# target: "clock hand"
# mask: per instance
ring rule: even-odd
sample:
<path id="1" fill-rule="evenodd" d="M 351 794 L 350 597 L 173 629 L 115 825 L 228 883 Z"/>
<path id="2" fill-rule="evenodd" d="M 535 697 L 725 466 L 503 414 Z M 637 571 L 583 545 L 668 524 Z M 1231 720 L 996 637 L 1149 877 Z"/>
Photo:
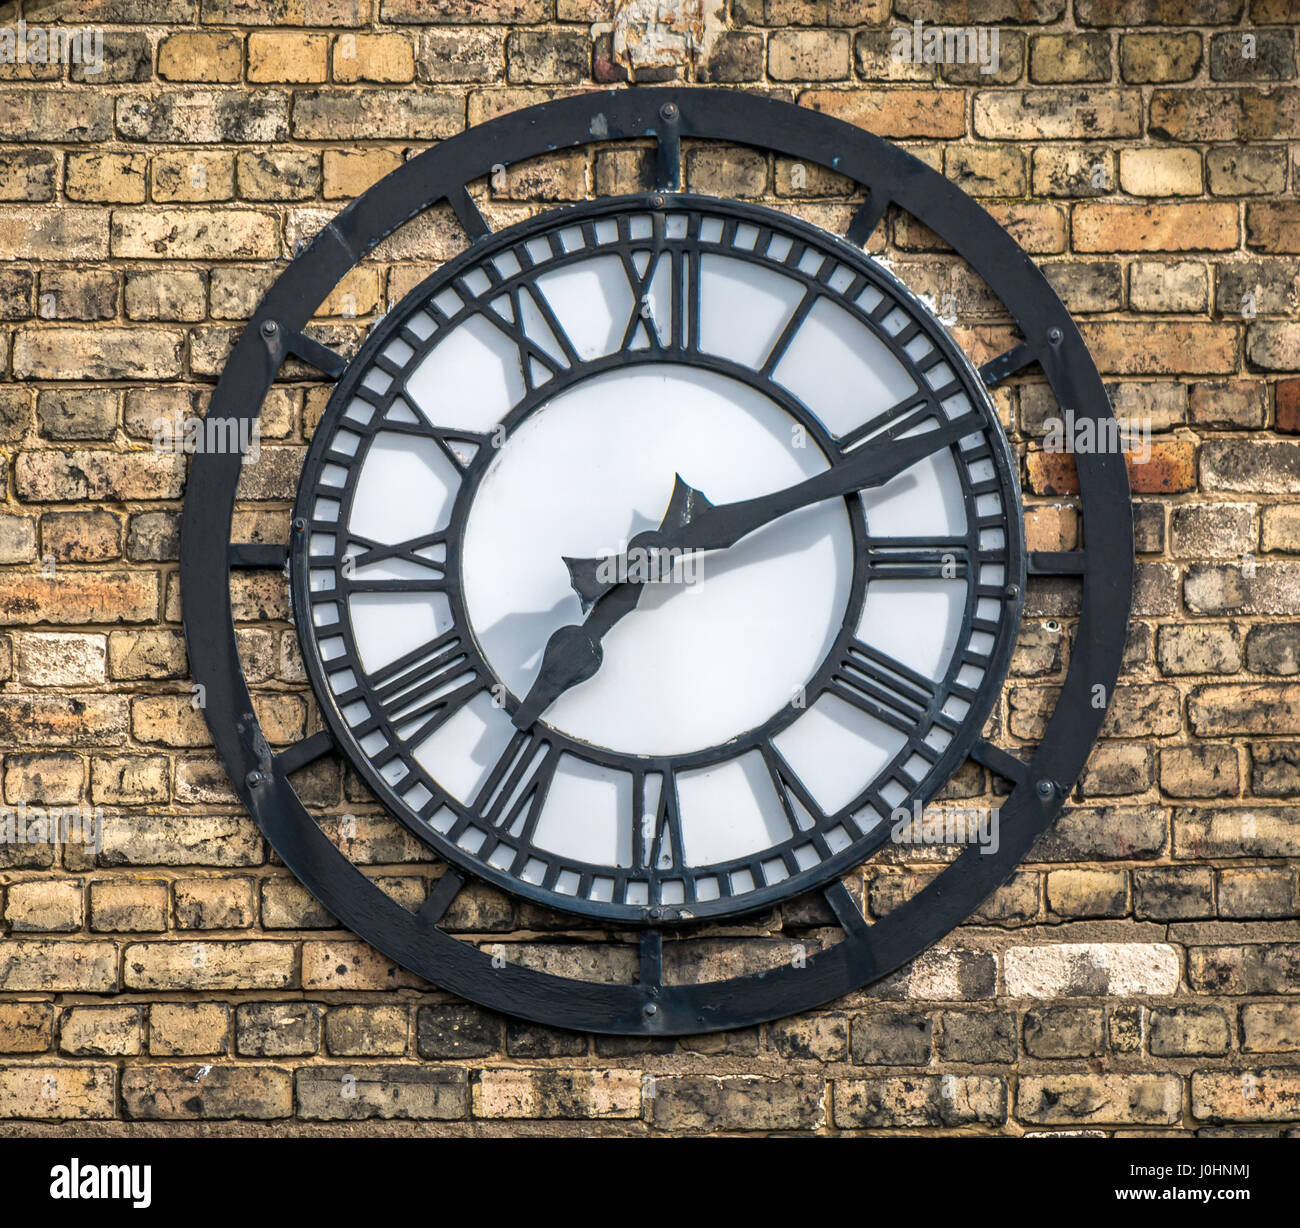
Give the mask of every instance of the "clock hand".
<path id="1" fill-rule="evenodd" d="M 867 445 L 855 450 L 827 470 L 783 490 L 757 498 L 716 506 L 677 477 L 668 511 L 659 529 L 640 534 L 629 543 L 628 554 L 633 550 L 710 550 L 727 548 L 750 533 L 795 510 L 831 498 L 882 485 L 918 461 L 985 427 L 981 416 L 972 412 L 924 434 L 893 440 L 885 450 Z M 630 574 L 626 554 L 620 558 L 586 559 L 565 558 L 573 587 L 588 609 Z M 640 578 L 622 583 L 644 583 Z"/>
<path id="2" fill-rule="evenodd" d="M 638 535 L 628 548 L 709 550 L 726 548 L 751 532 L 798 508 L 886 482 L 919 460 L 984 427 L 979 414 L 968 414 L 924 435 L 894 441 L 887 451 L 861 449 L 819 475 L 767 496 L 716 506 L 678 477 L 660 530 Z M 594 676 L 604 660 L 601 641 L 606 633 L 637 606 L 645 586 L 643 579 L 608 580 L 600 570 L 611 561 L 566 559 L 576 589 L 590 611 L 584 623 L 561 626 L 547 640 L 537 678 L 511 720 L 518 729 L 527 729 L 562 693 Z"/>
<path id="3" fill-rule="evenodd" d="M 520 731 L 529 728 L 546 708 L 568 689 L 592 677 L 599 669 L 603 659 L 601 641 L 612 626 L 635 608 L 644 590 L 644 584 L 628 582 L 613 586 L 600 597 L 583 623 L 562 626 L 552 633 L 545 646 L 537 678 L 512 718 L 512 722 Z"/>

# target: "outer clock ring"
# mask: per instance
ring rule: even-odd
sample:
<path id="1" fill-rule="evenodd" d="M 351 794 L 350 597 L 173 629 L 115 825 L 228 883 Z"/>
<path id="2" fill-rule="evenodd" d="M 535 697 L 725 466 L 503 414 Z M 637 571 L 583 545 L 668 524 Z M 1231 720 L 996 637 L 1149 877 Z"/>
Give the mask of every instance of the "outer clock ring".
<path id="1" fill-rule="evenodd" d="M 311 523 L 311 506 L 318 496 L 335 492 L 320 486 L 320 472 L 347 464 L 328 450 L 335 430 L 363 431 L 347 414 L 359 392 L 373 404 L 402 396 L 392 389 L 382 398 L 362 386 L 371 362 L 400 332 L 404 320 L 468 270 L 481 267 L 503 251 L 517 250 L 539 233 L 668 208 L 677 214 L 696 212 L 774 228 L 819 245 L 885 295 L 879 314 L 895 303 L 919 322 L 936 355 L 955 373 L 947 388 L 957 385 L 989 422 L 988 460 L 998 475 L 1002 501 L 1012 505 L 1001 556 L 1005 587 L 996 597 L 1003 607 L 981 690 L 941 754 L 922 741 L 931 725 L 920 726 L 891 760 L 893 773 L 918 750 L 933 760 L 918 798 L 924 805 L 965 760 L 997 695 L 1015 639 L 1026 579 L 1015 465 L 986 391 L 965 357 L 912 293 L 887 271 L 864 260 L 862 252 L 800 221 L 756 206 L 680 194 L 667 205 L 663 197 L 614 198 L 542 214 L 470 247 L 412 290 L 370 334 L 334 390 L 307 455 L 294 512 L 295 531 L 290 542 L 291 593 L 306 669 L 336 744 L 348 748 L 348 760 L 394 816 L 445 859 L 515 895 L 549 907 L 618 924 L 653 925 L 721 918 L 755 912 L 827 883 L 877 851 L 890 835 L 885 821 L 841 849 L 829 850 L 811 869 L 784 868 L 788 876 L 733 898 L 726 890 L 715 899 L 701 901 L 693 891 L 678 904 L 655 897 L 659 878 L 688 883 L 725 878 L 712 867 L 628 868 L 614 871 L 610 901 L 564 895 L 514 876 L 434 830 L 402 800 L 357 744 L 317 652 L 317 642 L 327 637 L 313 625 L 308 541 L 330 527 Z M 495 677 L 465 612 L 459 563 L 467 513 L 492 457 L 482 448 L 466 470 L 447 531 L 447 594 L 456 624 L 467 632 L 456 648 L 470 653 L 477 672 Z M 796 397 L 772 381 L 727 360 L 696 352 L 690 362 L 753 386 L 806 428 L 811 443 L 830 459 L 845 450 Z M 827 684 L 863 604 L 872 568 L 860 503 L 849 500 L 854 569 L 845 623 L 812 679 L 809 693 Z M 754 729 L 726 743 L 683 754 L 639 757 L 647 771 L 687 770 L 729 759 L 756 747 L 793 722 L 798 712 L 787 705 Z M 650 361 L 618 351 L 557 376 L 524 398 L 501 422 L 509 435 L 552 398 L 592 375 Z M 615 769 L 636 758 L 596 747 L 556 730 L 547 730 L 549 745 Z M 958 644 L 944 670 L 951 682 L 973 629 L 978 580 L 969 578 Z M 330 661 L 332 674 L 346 667 L 361 674 L 352 633 L 344 617 L 327 634 L 346 645 L 345 654 Z M 955 465 L 966 507 L 968 543 L 977 542 L 975 499 L 966 465 Z M 629 880 L 650 879 L 649 898 L 637 904 L 622 901 Z M 469 825 L 472 808 L 446 796 L 428 804 L 429 811 L 452 809 Z M 776 860 L 774 848 L 729 868 L 758 877 L 762 860 Z M 913 361 L 886 332 L 880 339 L 911 370 Z M 358 447 L 351 468 L 363 467 L 365 443 Z M 937 709 L 949 693 L 941 683 L 934 704 Z M 932 389 L 927 395 L 936 403 L 947 393 Z M 340 521 L 344 520 L 350 495 L 344 492 Z M 887 816 L 889 807 L 877 799 L 876 812 Z M 509 694 L 506 705 L 513 712 L 519 697 Z M 857 831 L 843 821 L 838 830 Z M 662 360 L 678 359 L 670 349 Z"/>
<path id="2" fill-rule="evenodd" d="M 610 1033 L 681 1034 L 738 1027 L 813 1007 L 889 973 L 942 937 L 1008 876 L 1056 814 L 1085 761 L 1106 713 L 1091 701 L 1099 686 L 1108 700 L 1120 668 L 1132 585 L 1132 530 L 1127 477 L 1121 455 L 1076 456 L 1088 549 L 1028 559 L 1030 574 L 1071 574 L 1083 580 L 1077 644 L 1046 732 L 1028 765 L 991 745 L 972 753 L 1013 785 L 1002 810 L 1002 840 L 994 856 L 970 847 L 926 889 L 875 924 L 868 924 L 841 883 L 825 892 L 845 940 L 809 955 L 802 965 L 697 985 L 664 983 L 659 930 L 644 931 L 638 981 L 630 985 L 593 983 L 493 962 L 490 954 L 443 931 L 437 924 L 459 880 L 446 874 L 419 912 L 409 912 L 373 885 L 323 834 L 292 787 L 290 773 L 331 747 L 320 734 L 275 756 L 264 740 L 239 663 L 228 589 L 231 566 L 280 566 L 284 551 L 235 543 L 224 554 L 211 544 L 229 540 L 241 456 L 206 453 L 193 458 L 183 522 L 181 571 L 184 620 L 193 676 L 206 689 L 205 717 L 236 790 L 283 861 L 339 920 L 409 969 L 452 992 L 497 1010 L 558 1026 Z M 1018 322 L 1026 341 L 980 370 L 989 385 L 1037 361 L 1061 404 L 1080 416 L 1103 419 L 1111 414 L 1104 388 L 1076 326 L 1044 278 L 1006 232 L 957 188 L 909 155 L 845 123 L 779 102 L 713 90 L 660 89 L 587 94 L 508 115 L 445 142 L 402 167 L 343 211 L 280 276 L 236 346 L 208 412 L 237 422 L 254 418 L 282 362 L 293 353 L 337 377 L 343 361 L 300 333 L 316 306 L 362 254 L 398 226 L 435 202 L 447 199 L 473 238 L 487 232 L 464 187 L 494 166 L 585 143 L 650 138 L 658 147 L 658 182 L 665 193 L 677 189 L 681 137 L 750 144 L 832 169 L 868 187 L 867 200 L 846 233 L 851 242 L 863 243 L 892 202 L 940 235 L 977 271 Z"/>

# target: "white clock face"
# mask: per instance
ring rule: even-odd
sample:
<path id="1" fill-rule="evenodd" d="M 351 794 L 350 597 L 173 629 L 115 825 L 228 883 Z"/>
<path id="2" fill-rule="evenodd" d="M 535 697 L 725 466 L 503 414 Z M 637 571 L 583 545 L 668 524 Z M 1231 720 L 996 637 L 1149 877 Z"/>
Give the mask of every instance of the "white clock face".
<path id="1" fill-rule="evenodd" d="M 895 808 L 930 798 L 964 760 L 1000 687 L 1019 614 L 1024 558 L 1014 467 L 981 381 L 927 310 L 859 251 L 780 213 L 682 196 L 663 209 L 629 198 L 539 219 L 485 241 L 420 287 L 385 318 L 340 383 L 314 439 L 298 497 L 292 558 L 295 611 L 312 681 L 337 740 L 389 809 L 449 859 L 509 889 L 563 909 L 641 922 L 744 911 L 822 882 L 879 847 Z"/>

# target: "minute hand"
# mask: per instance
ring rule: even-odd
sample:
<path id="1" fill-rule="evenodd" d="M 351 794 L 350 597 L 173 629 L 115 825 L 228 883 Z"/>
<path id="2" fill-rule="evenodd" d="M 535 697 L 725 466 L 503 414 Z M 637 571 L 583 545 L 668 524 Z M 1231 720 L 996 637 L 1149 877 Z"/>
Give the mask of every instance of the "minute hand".
<path id="1" fill-rule="evenodd" d="M 727 548 L 752 532 L 789 513 L 824 500 L 883 485 L 919 461 L 984 428 L 984 419 L 974 412 L 955 419 L 934 430 L 890 442 L 887 447 L 863 445 L 825 471 L 785 489 L 752 499 L 714 506 L 701 498 L 686 505 L 691 509 L 672 526 L 667 518 L 663 527 L 634 537 L 628 548 L 668 550 L 711 550 Z M 620 560 L 566 559 L 576 591 L 588 606 L 616 585 L 608 576 L 626 576 L 632 569 L 618 566 Z"/>

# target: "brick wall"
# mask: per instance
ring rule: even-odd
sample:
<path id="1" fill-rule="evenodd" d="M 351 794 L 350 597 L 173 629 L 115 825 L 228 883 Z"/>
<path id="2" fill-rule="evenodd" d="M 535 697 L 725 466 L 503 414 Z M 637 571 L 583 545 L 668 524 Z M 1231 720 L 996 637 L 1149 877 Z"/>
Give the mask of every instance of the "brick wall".
<path id="1" fill-rule="evenodd" d="M 619 1133 L 768 1130 L 1300 1132 L 1300 923 L 1297 919 L 1300 604 L 1300 95 L 1293 0 L 891 0 L 732 0 L 724 6 L 575 0 L 33 0 L 0 8 L 0 23 L 102 25 L 105 70 L 0 64 L 0 442 L 8 477 L 0 526 L 0 768 L 5 805 L 103 807 L 104 848 L 0 845 L 0 1132 L 50 1132 L 69 1119 L 89 1130 L 312 1129 Z M 422 984 L 336 926 L 279 865 L 231 794 L 190 691 L 179 622 L 177 537 L 185 458 L 152 447 L 157 419 L 201 412 L 234 336 L 299 240 L 404 158 L 491 115 L 571 91 L 630 80 L 740 84 L 840 116 L 898 141 L 982 200 L 1046 270 L 1081 324 L 1120 413 L 1153 426 L 1151 459 L 1132 465 L 1139 564 L 1132 635 L 1114 711 L 1069 809 L 991 904 L 907 970 L 810 1016 L 718 1037 L 642 1042 L 583 1037 L 505 1020 Z M 242 652 L 269 740 L 282 745 L 316 726 L 278 576 L 235 582 Z M 327 830 L 396 897 L 419 901 L 439 871 L 333 760 L 300 777 Z M 387 305 L 465 242 L 451 215 L 434 211 L 384 244 L 323 305 L 317 334 L 348 350 Z M 297 466 L 329 390 L 292 377 L 276 386 L 263 411 L 261 459 L 247 473 L 236 523 L 243 539 L 283 540 Z M 768 201 L 841 229 L 854 208 L 847 183 L 751 151 L 695 146 L 685 156 L 688 187 Z M 977 362 L 1006 348 L 1010 328 L 969 273 L 916 224 L 897 216 L 874 241 L 905 280 L 950 311 Z M 474 191 L 494 226 L 553 203 L 642 185 L 646 151 L 594 149 L 511 168 Z M 1075 596 L 1067 584 L 1036 584 L 997 728 L 1004 740 L 1033 739 L 1068 656 Z M 1072 461 L 1039 446 L 1054 404 L 1030 378 L 997 393 L 1024 465 L 1031 547 L 1075 546 Z M 459 897 L 448 925 L 577 972 L 615 958 L 613 943 L 479 887 Z M 916 20 L 998 26 L 998 70 L 892 59 L 890 30 Z M 863 871 L 863 907 L 879 917 L 917 890 L 936 866 L 893 853 Z M 731 928 L 742 948 L 819 935 L 826 919 L 795 906 Z M 718 941 L 689 957 L 690 976 L 724 975 L 729 947 Z M 981 795 L 979 772 L 960 774 L 949 795 Z M 647 11 L 679 10 L 676 25 L 647 27 Z"/>

